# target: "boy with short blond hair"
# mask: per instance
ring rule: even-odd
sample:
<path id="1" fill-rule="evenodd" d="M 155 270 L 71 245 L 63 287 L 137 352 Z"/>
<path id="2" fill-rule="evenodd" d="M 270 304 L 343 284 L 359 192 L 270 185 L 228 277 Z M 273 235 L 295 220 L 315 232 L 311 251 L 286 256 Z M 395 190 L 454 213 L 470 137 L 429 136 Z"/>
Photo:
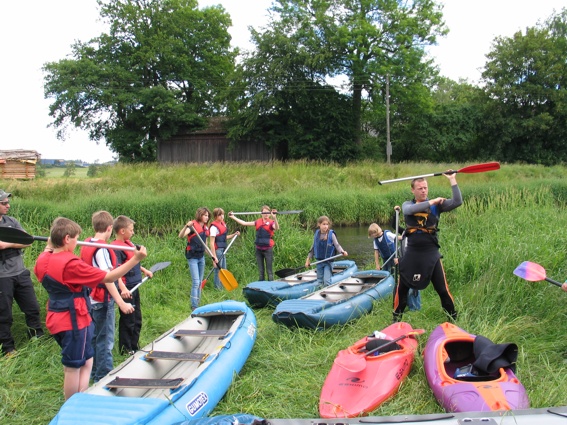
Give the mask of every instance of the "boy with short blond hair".
<path id="1" fill-rule="evenodd" d="M 94 351 L 93 364 L 91 378 L 96 383 L 113 369 L 113 359 L 112 350 L 114 345 L 115 331 L 115 315 L 114 306 L 115 300 L 118 305 L 126 305 L 121 297 L 129 298 L 129 292 L 120 278 L 111 287 L 111 292 L 107 288 L 107 284 L 101 283 L 90 292 L 91 314 L 94 325 L 94 334 L 92 344 Z M 80 253 L 81 259 L 95 267 L 108 272 L 117 266 L 115 251 L 109 249 L 90 246 L 82 246 Z M 94 237 L 86 239 L 86 242 L 108 243 L 113 229 L 113 217 L 108 211 L 97 211 L 92 216 L 92 225 L 95 231 Z M 120 293 L 115 289 L 117 283 Z"/>
<path id="2" fill-rule="evenodd" d="M 58 217 L 52 224 L 49 240 L 43 253 L 38 258 L 33 271 L 50 296 L 47 305 L 46 327 L 60 346 L 64 368 L 64 389 L 65 399 L 88 388 L 92 365 L 93 350 L 92 345 L 93 325 L 89 310 L 88 288 L 93 289 L 101 282 L 107 283 L 109 291 L 115 286 L 113 282 L 123 275 L 148 255 L 144 246 L 136 250 L 129 261 L 110 271 L 101 270 L 83 261 L 73 253 L 78 241 L 78 237 L 82 230 L 78 224 L 68 218 Z M 129 303 L 120 306 L 126 313 L 135 310 Z"/>
<path id="3" fill-rule="evenodd" d="M 119 349 L 122 354 L 134 354 L 139 348 L 139 339 L 142 326 L 142 320 L 141 303 L 139 291 L 130 293 L 131 301 L 136 307 L 134 314 L 124 314 L 120 311 L 119 326 Z M 115 235 L 115 239 L 112 243 L 113 245 L 135 247 L 130 238 L 134 235 L 134 229 L 135 221 L 126 216 L 120 215 L 114 221 L 113 228 Z M 153 277 L 153 273 L 138 264 L 122 277 L 128 291 L 132 290 L 136 285 L 142 281 L 142 273 L 149 278 Z M 119 251 L 117 254 L 117 264 L 119 265 L 130 260 L 133 255 L 131 251 Z"/>

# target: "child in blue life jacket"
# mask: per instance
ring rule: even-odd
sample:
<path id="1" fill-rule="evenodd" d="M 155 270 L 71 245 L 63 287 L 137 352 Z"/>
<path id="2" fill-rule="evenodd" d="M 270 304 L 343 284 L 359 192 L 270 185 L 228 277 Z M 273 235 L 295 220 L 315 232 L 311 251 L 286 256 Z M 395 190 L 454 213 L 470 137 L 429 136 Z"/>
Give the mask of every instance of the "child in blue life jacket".
<path id="1" fill-rule="evenodd" d="M 311 260 L 314 258 L 318 261 L 324 260 L 341 253 L 344 257 L 349 255 L 341 246 L 338 242 L 335 232 L 331 228 L 331 220 L 326 216 L 321 216 L 317 221 L 318 228 L 315 232 L 313 244 L 308 254 L 305 264 L 306 268 L 310 266 Z M 332 261 L 325 261 L 317 264 L 317 280 L 320 285 L 324 284 L 327 286 L 331 284 L 332 272 Z"/>
<path id="2" fill-rule="evenodd" d="M 368 233 L 368 237 L 373 238 L 374 256 L 377 271 L 383 269 L 384 270 L 391 273 L 394 265 L 395 265 L 397 260 L 394 255 L 396 246 L 396 235 L 389 230 L 383 230 L 378 224 L 373 223 L 369 226 Z M 411 290 L 408 299 L 408 307 L 411 311 L 420 310 L 421 306 L 421 296 L 419 290 Z M 405 239 L 400 236 L 399 238 L 400 252 L 403 253 L 403 244 L 405 243 Z M 380 265 L 381 261 L 383 262 L 382 266 Z"/>

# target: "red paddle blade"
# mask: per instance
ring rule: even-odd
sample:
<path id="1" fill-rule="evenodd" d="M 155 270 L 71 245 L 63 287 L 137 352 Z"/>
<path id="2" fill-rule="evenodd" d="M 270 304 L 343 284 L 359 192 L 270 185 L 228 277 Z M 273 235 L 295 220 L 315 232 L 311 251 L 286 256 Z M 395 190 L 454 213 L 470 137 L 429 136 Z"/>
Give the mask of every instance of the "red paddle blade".
<path id="1" fill-rule="evenodd" d="M 546 280 L 546 272 L 544 268 L 539 264 L 527 261 L 523 261 L 513 272 L 514 274 L 528 281 L 539 281 Z"/>
<path id="2" fill-rule="evenodd" d="M 203 290 L 206 284 L 207 280 L 205 278 L 201 283 L 201 290 Z"/>
<path id="3" fill-rule="evenodd" d="M 500 164 L 497 162 L 487 162 L 489 163 L 478 164 L 465 167 L 458 170 L 459 173 L 475 173 L 492 171 L 500 169 Z"/>

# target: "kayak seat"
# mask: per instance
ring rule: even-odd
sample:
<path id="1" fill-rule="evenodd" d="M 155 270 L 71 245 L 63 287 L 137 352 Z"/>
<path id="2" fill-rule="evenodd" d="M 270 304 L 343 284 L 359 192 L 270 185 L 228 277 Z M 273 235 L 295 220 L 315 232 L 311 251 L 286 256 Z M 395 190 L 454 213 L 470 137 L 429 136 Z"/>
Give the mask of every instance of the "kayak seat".
<path id="1" fill-rule="evenodd" d="M 127 378 L 123 378 L 117 377 L 112 381 L 106 384 L 106 387 L 111 389 L 124 388 L 134 388 L 157 389 L 175 389 L 179 387 L 183 381 L 183 378 L 167 379 L 149 379 Z"/>
<path id="2" fill-rule="evenodd" d="M 361 291 L 363 287 L 363 285 L 361 284 L 347 284 L 345 285 L 341 284 L 340 283 L 339 288 L 346 292 L 351 293 L 357 293 Z"/>
<path id="3" fill-rule="evenodd" d="M 165 360 L 188 361 L 197 361 L 201 363 L 205 361 L 207 357 L 207 354 L 199 353 L 170 352 L 166 351 L 152 351 L 145 355 L 145 359 L 150 360 Z"/>
<path id="4" fill-rule="evenodd" d="M 361 280 L 363 279 L 353 278 L 348 278 L 343 280 L 339 283 L 342 285 L 358 285 L 365 284 L 365 281 Z"/>
<path id="5" fill-rule="evenodd" d="M 455 377 L 456 370 L 466 365 L 473 363 L 475 360 L 472 341 L 448 341 L 444 346 L 445 351 L 448 356 L 443 364 L 444 365 L 446 374 L 450 377 Z"/>
<path id="6" fill-rule="evenodd" d="M 222 339 L 228 333 L 229 329 L 222 330 L 201 330 L 183 329 L 179 329 L 172 335 L 175 337 L 184 337 L 188 336 L 201 337 L 206 337 L 217 338 Z"/>

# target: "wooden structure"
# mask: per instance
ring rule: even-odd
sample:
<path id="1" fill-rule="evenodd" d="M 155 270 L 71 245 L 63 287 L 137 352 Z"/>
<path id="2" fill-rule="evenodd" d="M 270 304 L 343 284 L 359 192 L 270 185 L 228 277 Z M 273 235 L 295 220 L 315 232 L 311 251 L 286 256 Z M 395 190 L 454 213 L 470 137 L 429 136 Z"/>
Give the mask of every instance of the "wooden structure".
<path id="1" fill-rule="evenodd" d="M 40 160 L 41 156 L 37 151 L 31 150 L 0 150 L 0 178 L 5 179 L 34 179 L 36 175 L 36 165 Z"/>
<path id="2" fill-rule="evenodd" d="M 247 162 L 254 161 L 267 162 L 276 159 L 274 154 L 264 143 L 258 142 L 241 141 L 232 145 L 223 126 L 226 117 L 214 117 L 209 120 L 209 126 L 203 130 L 192 132 L 181 132 L 167 140 L 159 142 L 157 156 L 158 162 L 198 163 L 215 162 Z"/>

